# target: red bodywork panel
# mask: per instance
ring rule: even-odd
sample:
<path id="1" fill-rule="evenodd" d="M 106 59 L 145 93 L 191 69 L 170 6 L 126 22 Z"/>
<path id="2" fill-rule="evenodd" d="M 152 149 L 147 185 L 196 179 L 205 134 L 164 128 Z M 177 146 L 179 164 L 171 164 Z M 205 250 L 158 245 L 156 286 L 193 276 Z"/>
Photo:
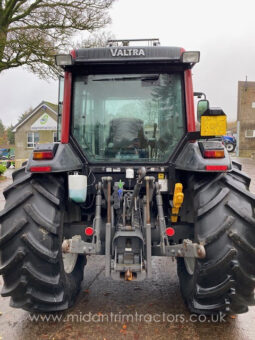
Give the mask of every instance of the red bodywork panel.
<path id="1" fill-rule="evenodd" d="M 63 105 L 62 120 L 61 139 L 61 143 L 65 144 L 69 142 L 70 128 L 70 123 L 71 103 L 71 96 L 72 80 L 72 76 L 71 72 L 65 72 L 64 81 L 64 92 Z"/>
<path id="2" fill-rule="evenodd" d="M 193 88 L 192 79 L 192 74 L 191 69 L 189 69 L 184 72 L 185 90 L 186 105 L 187 119 L 187 131 L 190 132 L 196 131 L 195 122 L 194 102 Z"/>
<path id="3" fill-rule="evenodd" d="M 185 93 L 186 104 L 187 122 L 187 131 L 190 132 L 196 131 L 195 121 L 194 102 L 193 86 L 192 79 L 192 74 L 191 69 L 189 69 L 184 71 L 184 75 Z M 185 52 L 185 48 L 181 48 L 181 52 L 180 50 L 181 55 Z"/>

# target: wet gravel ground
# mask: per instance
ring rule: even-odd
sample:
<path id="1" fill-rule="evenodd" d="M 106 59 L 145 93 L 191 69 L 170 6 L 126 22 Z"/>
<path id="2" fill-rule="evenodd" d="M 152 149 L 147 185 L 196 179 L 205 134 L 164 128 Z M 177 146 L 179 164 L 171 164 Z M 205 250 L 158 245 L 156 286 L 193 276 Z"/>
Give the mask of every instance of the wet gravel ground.
<path id="1" fill-rule="evenodd" d="M 251 307 L 248 313 L 236 316 L 227 317 L 220 320 L 205 318 L 198 319 L 195 315 L 190 315 L 181 298 L 176 270 L 176 263 L 168 258 L 153 258 L 153 279 L 140 282 L 117 282 L 104 278 L 104 258 L 100 256 L 90 256 L 84 274 L 81 292 L 74 307 L 65 312 L 46 315 L 32 315 L 22 310 L 9 308 L 9 298 L 0 298 L 0 340 L 13 340 L 20 339 L 24 340 L 45 339 L 57 340 L 62 339 L 77 339 L 81 340 L 90 339 L 108 340 L 113 339 L 132 339 L 136 340 L 159 339 L 212 339 L 251 340 L 255 339 L 255 307 Z M 252 178 L 251 189 L 255 194 L 255 160 L 234 158 L 243 164 L 243 168 Z M 4 199 L 1 193 L 3 189 L 11 183 L 11 169 L 7 174 L 8 178 L 4 181 L 0 181 L 0 210 L 4 205 Z M 0 290 L 4 282 L 0 275 Z"/>

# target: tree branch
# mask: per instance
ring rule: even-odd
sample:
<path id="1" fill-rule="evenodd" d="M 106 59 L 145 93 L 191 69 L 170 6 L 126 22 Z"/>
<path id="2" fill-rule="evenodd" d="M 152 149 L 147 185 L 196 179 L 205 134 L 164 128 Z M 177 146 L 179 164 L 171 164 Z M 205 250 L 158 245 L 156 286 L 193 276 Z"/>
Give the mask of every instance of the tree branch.
<path id="1" fill-rule="evenodd" d="M 10 68 L 26 65 L 33 71 L 44 77 L 48 76 L 49 72 L 52 77 L 55 73 L 59 71 L 54 62 L 54 55 L 59 51 L 63 51 L 71 48 L 72 38 L 73 34 L 78 31 L 86 31 L 92 33 L 104 27 L 110 22 L 108 10 L 115 0 L 21 0 L 0 0 L 0 67 L 0 72 Z M 1 4 L 4 4 L 2 11 Z"/>
<path id="2" fill-rule="evenodd" d="M 17 21 L 29 15 L 30 15 L 30 14 L 34 9 L 38 8 L 38 5 L 42 2 L 44 1 L 42 0 L 37 0 L 29 6 L 23 13 L 14 17 L 10 20 L 10 23 Z"/>

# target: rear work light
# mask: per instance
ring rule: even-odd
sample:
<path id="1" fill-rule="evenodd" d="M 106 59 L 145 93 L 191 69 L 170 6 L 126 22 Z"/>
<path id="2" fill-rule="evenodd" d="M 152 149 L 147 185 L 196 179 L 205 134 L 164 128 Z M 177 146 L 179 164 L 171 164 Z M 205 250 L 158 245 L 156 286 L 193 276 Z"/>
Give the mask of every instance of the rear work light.
<path id="1" fill-rule="evenodd" d="M 73 63 L 72 55 L 70 54 L 58 54 L 60 55 L 55 55 L 55 62 L 57 66 L 63 66 L 72 65 Z"/>
<path id="2" fill-rule="evenodd" d="M 30 172 L 51 172 L 52 168 L 49 166 L 33 166 L 29 168 Z"/>
<path id="3" fill-rule="evenodd" d="M 200 59 L 200 52 L 198 51 L 186 51 L 188 52 L 183 52 L 182 56 L 181 57 L 181 61 L 184 63 L 198 63 Z"/>
<path id="4" fill-rule="evenodd" d="M 54 154 L 53 151 L 34 151 L 33 154 L 33 160 L 50 160 L 54 158 Z"/>
<path id="5" fill-rule="evenodd" d="M 206 168 L 207 171 L 226 171 L 228 170 L 228 166 L 224 165 L 207 165 Z"/>
<path id="6" fill-rule="evenodd" d="M 204 150 L 203 157 L 206 158 L 224 158 L 225 156 L 224 150 Z"/>

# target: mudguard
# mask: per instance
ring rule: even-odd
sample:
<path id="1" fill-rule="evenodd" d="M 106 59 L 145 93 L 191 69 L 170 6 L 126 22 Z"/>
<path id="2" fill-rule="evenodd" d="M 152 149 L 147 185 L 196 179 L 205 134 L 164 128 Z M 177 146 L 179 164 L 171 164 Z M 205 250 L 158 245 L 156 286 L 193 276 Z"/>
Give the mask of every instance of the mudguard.
<path id="1" fill-rule="evenodd" d="M 229 155 L 227 151 L 224 146 L 225 158 L 213 158 L 209 159 L 203 157 L 199 147 L 198 142 L 188 142 L 184 147 L 180 153 L 176 160 L 176 169 L 183 170 L 198 172 L 209 172 L 206 170 L 206 166 L 211 166 L 215 165 L 220 166 L 227 166 L 227 171 L 232 171 L 232 163 Z"/>
<path id="2" fill-rule="evenodd" d="M 51 148 L 56 150 L 53 160 L 33 160 L 33 153 L 31 154 L 26 166 L 26 172 L 30 172 L 30 168 L 38 166 L 42 167 L 51 166 L 51 172 L 62 172 L 73 171 L 77 170 L 82 169 L 82 162 L 76 154 L 71 145 L 69 144 L 53 143 L 55 144 L 41 144 L 36 147 L 37 151 L 49 150 Z M 56 147 L 57 144 L 57 149 Z"/>

